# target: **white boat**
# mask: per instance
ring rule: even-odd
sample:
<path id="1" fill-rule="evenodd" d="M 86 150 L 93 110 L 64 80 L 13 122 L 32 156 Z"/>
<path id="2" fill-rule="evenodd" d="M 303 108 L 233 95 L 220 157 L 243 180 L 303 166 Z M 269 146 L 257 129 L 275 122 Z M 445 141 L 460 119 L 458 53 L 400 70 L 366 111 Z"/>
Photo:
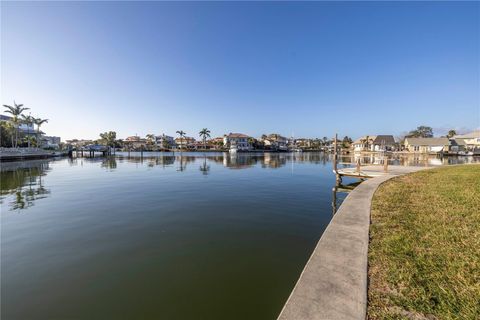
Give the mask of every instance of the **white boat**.
<path id="1" fill-rule="evenodd" d="M 237 153 L 238 149 L 237 146 L 233 145 L 232 145 L 229 150 L 230 153 Z"/>

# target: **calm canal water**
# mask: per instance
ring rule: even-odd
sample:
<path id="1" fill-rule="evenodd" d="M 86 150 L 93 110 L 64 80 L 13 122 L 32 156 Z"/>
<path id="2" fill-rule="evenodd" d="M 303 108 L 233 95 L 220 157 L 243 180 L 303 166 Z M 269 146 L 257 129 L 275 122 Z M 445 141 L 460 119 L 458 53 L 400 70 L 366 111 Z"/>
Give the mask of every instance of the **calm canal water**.
<path id="1" fill-rule="evenodd" d="M 221 153 L 185 154 L 157 154 L 143 159 L 121 155 L 114 159 L 63 159 L 55 161 L 33 161 L 17 163 L 2 163 L 1 178 L 1 298 L 2 319 L 275 319 L 282 307 L 322 233 L 332 217 L 332 191 L 335 181 L 328 155 L 321 153 L 240 155 L 236 156 Z M 336 194 L 337 201 L 341 201 L 346 194 Z"/>

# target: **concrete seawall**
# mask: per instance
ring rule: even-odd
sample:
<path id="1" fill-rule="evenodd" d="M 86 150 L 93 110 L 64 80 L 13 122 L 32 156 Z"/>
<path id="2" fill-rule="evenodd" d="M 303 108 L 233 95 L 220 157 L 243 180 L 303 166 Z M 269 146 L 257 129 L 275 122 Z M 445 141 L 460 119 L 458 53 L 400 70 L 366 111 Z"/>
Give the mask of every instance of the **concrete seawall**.
<path id="1" fill-rule="evenodd" d="M 322 319 L 335 320 L 348 319 L 362 320 L 366 319 L 368 268 L 368 250 L 371 201 L 374 193 L 380 184 L 389 179 L 396 176 L 425 169 L 421 167 L 408 167 L 392 166 L 387 174 L 365 181 L 352 191 L 347 197 L 324 232 L 278 318 L 280 320 L 313 320 Z M 377 167 L 371 167 L 375 170 L 381 170 Z"/>
<path id="2" fill-rule="evenodd" d="M 59 152 L 39 150 L 31 151 L 25 151 L 20 149 L 19 151 L 0 151 L 0 162 L 13 161 L 19 161 L 37 159 L 44 159 L 56 157 L 66 156 L 68 154 L 65 152 Z"/>

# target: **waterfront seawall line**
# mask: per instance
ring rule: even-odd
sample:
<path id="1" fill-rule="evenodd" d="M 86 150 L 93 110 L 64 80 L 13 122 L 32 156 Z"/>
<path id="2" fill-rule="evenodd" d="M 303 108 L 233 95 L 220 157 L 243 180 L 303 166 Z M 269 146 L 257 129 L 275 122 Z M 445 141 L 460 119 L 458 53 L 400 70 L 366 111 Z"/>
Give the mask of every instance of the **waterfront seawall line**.
<path id="1" fill-rule="evenodd" d="M 396 176 L 425 169 L 420 167 L 401 167 L 388 174 L 367 180 L 354 189 L 346 198 L 325 230 L 300 276 L 294 288 L 277 319 L 284 320 L 361 320 L 366 319 L 367 301 L 368 269 L 368 251 L 371 201 L 376 190 L 380 184 Z"/>

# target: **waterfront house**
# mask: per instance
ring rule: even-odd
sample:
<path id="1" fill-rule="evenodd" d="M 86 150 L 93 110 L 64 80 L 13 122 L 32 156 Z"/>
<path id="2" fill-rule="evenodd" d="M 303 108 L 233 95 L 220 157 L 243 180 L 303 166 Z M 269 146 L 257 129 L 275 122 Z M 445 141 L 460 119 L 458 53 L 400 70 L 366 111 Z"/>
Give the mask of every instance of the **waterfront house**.
<path id="1" fill-rule="evenodd" d="M 262 139 L 263 142 L 266 147 L 273 150 L 285 151 L 287 150 L 287 146 L 288 138 L 284 137 L 279 134 L 274 133 L 267 136 Z"/>
<path id="2" fill-rule="evenodd" d="M 42 136 L 41 138 L 42 146 L 50 148 L 57 148 L 59 147 L 61 142 L 61 138 L 56 136 Z"/>
<path id="3" fill-rule="evenodd" d="M 397 145 L 393 136 L 391 135 L 368 135 L 360 138 L 356 140 L 352 143 L 351 147 L 354 151 L 358 152 L 365 151 L 373 151 L 371 152 L 380 151 L 390 151 L 395 150 Z"/>
<path id="4" fill-rule="evenodd" d="M 127 149 L 139 149 L 143 150 L 146 147 L 147 143 L 146 139 L 141 138 L 138 136 L 129 136 L 124 140 L 124 144 Z"/>
<path id="5" fill-rule="evenodd" d="M 303 138 L 299 138 L 294 140 L 294 145 L 299 148 L 303 149 L 307 149 L 312 147 L 312 139 Z"/>
<path id="6" fill-rule="evenodd" d="M 19 133 L 28 134 L 36 134 L 36 132 L 33 124 L 28 124 L 24 122 L 21 122 L 19 125 L 18 130 L 19 128 Z M 9 116 L 4 115 L 0 115 L 0 121 L 9 122 L 11 122 L 13 118 Z"/>
<path id="7" fill-rule="evenodd" d="M 480 153 L 480 130 L 476 130 L 469 133 L 460 135 L 456 135 L 452 138 L 455 139 L 462 139 L 465 143 L 465 145 L 466 149 L 471 151 L 478 150 L 479 150 Z"/>
<path id="8" fill-rule="evenodd" d="M 456 138 L 458 139 L 450 139 L 449 153 L 455 154 L 460 152 L 464 152 L 466 149 L 466 142 L 462 139 Z"/>
<path id="9" fill-rule="evenodd" d="M 175 139 L 174 137 L 163 134 L 161 135 L 155 136 L 155 145 L 161 148 L 174 148 L 175 146 Z"/>
<path id="10" fill-rule="evenodd" d="M 228 148 L 233 148 L 240 151 L 247 151 L 252 150 L 252 146 L 250 142 L 249 141 L 250 136 L 240 133 L 231 133 L 224 135 L 224 145 L 230 147 Z"/>
<path id="11" fill-rule="evenodd" d="M 414 153 L 434 153 L 449 152 L 451 144 L 449 138 L 411 138 L 407 137 L 409 138 L 405 138 L 404 145 L 404 149 L 409 152 Z"/>
<path id="12" fill-rule="evenodd" d="M 19 138 L 23 136 L 29 136 L 36 137 L 37 132 L 36 131 L 34 127 L 34 124 L 29 123 L 21 122 L 18 127 L 18 130 Z M 12 117 L 4 115 L 0 115 L 0 121 L 5 122 L 12 122 Z M 39 133 L 40 135 L 44 134 L 44 132 L 40 131 Z"/>
<path id="13" fill-rule="evenodd" d="M 69 145 L 71 145 L 75 147 L 80 148 L 89 145 L 93 144 L 93 140 L 79 139 L 72 139 L 70 140 L 66 140 L 66 144 Z"/>
<path id="14" fill-rule="evenodd" d="M 213 144 L 211 141 L 207 141 L 206 140 L 205 145 L 203 141 L 195 141 L 188 146 L 188 148 L 196 150 L 212 150 L 217 149 L 217 145 Z"/>
<path id="15" fill-rule="evenodd" d="M 192 149 L 194 148 L 194 144 L 196 140 L 192 137 L 190 137 L 184 136 L 186 137 L 181 137 L 175 138 L 175 143 L 178 148 L 185 149 L 191 148 Z"/>
<path id="16" fill-rule="evenodd" d="M 224 138 L 222 137 L 214 137 L 206 142 L 213 146 L 213 149 L 222 149 L 224 146 Z"/>

